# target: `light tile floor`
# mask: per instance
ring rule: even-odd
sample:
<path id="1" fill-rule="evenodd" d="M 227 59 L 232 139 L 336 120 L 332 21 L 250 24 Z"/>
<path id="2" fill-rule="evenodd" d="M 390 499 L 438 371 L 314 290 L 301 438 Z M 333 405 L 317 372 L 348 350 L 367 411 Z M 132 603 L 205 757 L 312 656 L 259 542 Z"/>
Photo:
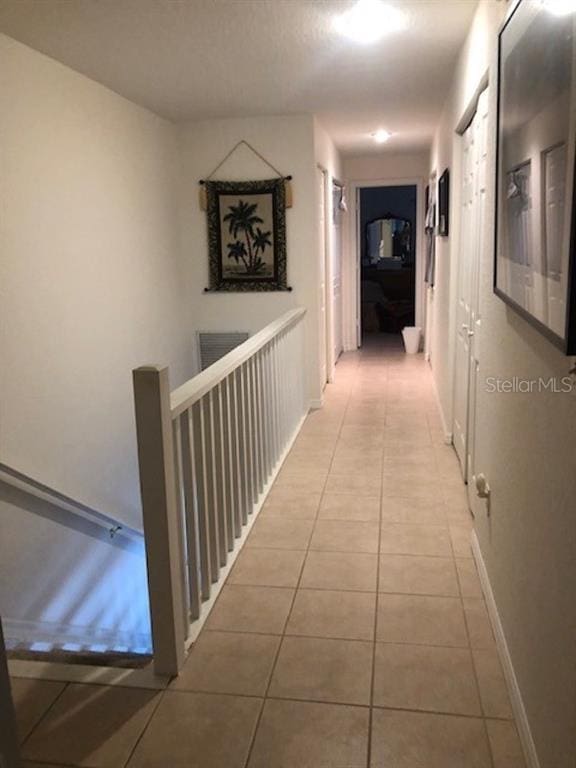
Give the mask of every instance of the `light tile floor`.
<path id="1" fill-rule="evenodd" d="M 444 443 L 428 367 L 421 357 L 406 357 L 395 343 L 369 344 L 357 353 L 344 355 L 337 366 L 336 382 L 326 388 L 326 406 L 308 417 L 182 674 L 164 692 L 14 679 L 14 691 L 25 758 L 28 766 L 86 766 L 92 768 L 451 768 L 524 768 L 523 758 L 470 546 L 471 521 L 455 455 Z"/>

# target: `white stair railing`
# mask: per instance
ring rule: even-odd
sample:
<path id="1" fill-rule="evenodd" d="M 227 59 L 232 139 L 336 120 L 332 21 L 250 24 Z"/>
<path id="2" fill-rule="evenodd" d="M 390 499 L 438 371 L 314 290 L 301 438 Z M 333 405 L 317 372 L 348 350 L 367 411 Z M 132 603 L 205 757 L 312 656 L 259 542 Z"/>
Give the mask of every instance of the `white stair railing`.
<path id="1" fill-rule="evenodd" d="M 155 669 L 158 674 L 176 675 L 184 663 L 186 645 L 194 638 L 215 598 L 279 466 L 298 431 L 307 410 L 304 393 L 303 326 L 304 308 L 290 311 L 171 393 L 167 368 L 148 366 L 133 371 L 141 491 L 147 559 Z"/>

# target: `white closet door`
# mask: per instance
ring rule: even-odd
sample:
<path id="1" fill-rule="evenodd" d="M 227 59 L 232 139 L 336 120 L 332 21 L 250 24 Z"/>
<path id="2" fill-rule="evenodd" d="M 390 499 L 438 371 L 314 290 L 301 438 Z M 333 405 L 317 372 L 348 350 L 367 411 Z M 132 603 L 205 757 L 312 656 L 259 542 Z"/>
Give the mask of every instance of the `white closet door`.
<path id="1" fill-rule="evenodd" d="M 464 480 L 474 473 L 475 397 L 478 368 L 477 346 L 475 342 L 481 323 L 479 300 L 480 262 L 485 245 L 486 188 L 488 92 L 484 91 L 480 97 L 476 113 L 470 125 L 463 136 L 461 221 L 456 319 L 456 334 L 453 431 L 455 448 L 461 464 Z"/>

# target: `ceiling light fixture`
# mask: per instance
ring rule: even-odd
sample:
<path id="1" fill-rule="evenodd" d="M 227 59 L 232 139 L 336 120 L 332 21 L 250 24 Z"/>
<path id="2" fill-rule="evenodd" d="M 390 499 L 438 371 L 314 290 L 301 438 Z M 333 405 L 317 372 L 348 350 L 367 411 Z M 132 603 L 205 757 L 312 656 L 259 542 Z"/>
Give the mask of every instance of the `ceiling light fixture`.
<path id="1" fill-rule="evenodd" d="M 404 29 L 407 25 L 406 15 L 397 9 L 378 0 L 359 0 L 352 8 L 334 19 L 334 27 L 340 34 L 359 43 L 367 44 L 376 42 L 386 35 Z"/>
<path id="2" fill-rule="evenodd" d="M 568 15 L 576 12 L 576 0 L 542 0 L 542 5 L 552 14 L 559 17 Z"/>
<path id="3" fill-rule="evenodd" d="M 384 129 L 380 129 L 373 133 L 372 137 L 376 143 L 381 144 L 385 143 L 391 138 L 392 134 L 388 131 Z"/>

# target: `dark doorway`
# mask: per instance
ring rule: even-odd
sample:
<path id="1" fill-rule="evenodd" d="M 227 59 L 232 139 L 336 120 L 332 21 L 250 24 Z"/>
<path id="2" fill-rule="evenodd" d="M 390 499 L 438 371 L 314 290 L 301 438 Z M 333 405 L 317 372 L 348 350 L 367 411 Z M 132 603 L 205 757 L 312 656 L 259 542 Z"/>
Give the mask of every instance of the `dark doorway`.
<path id="1" fill-rule="evenodd" d="M 417 189 L 415 185 L 400 186 L 360 188 L 360 234 L 361 284 L 361 318 L 362 336 L 384 333 L 399 334 L 404 326 L 413 326 L 415 322 L 416 225 Z"/>

